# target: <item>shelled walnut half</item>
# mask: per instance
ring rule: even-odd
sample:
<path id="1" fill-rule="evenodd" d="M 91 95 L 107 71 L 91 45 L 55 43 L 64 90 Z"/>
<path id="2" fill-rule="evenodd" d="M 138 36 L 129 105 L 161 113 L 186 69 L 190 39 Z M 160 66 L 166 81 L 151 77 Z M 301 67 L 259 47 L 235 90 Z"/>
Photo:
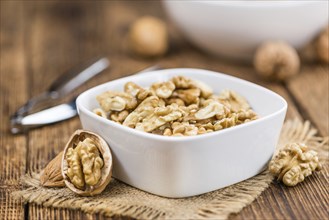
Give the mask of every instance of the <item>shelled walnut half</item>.
<path id="1" fill-rule="evenodd" d="M 312 150 L 308 150 L 306 145 L 298 143 L 293 143 L 287 145 L 281 150 L 279 152 L 271 161 L 269 165 L 269 171 L 278 178 L 279 181 L 283 181 L 284 184 L 288 186 L 294 186 L 303 181 L 307 176 L 311 175 L 313 171 L 318 171 L 321 169 L 321 165 L 319 164 L 319 160 L 316 152 Z"/>
<path id="2" fill-rule="evenodd" d="M 66 186 L 74 192 L 80 195 L 86 196 L 90 196 L 98 194 L 102 192 L 111 180 L 112 168 L 112 158 L 109 146 L 107 144 L 100 136 L 91 132 L 82 130 L 77 130 L 71 137 L 64 150 L 62 161 L 62 174 Z"/>

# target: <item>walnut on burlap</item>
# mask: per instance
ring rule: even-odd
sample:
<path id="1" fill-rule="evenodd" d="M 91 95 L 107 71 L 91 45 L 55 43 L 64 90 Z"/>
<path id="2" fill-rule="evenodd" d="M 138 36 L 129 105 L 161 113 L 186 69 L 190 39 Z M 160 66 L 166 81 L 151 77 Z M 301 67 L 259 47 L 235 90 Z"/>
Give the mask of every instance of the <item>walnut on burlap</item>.
<path id="1" fill-rule="evenodd" d="M 23 176 L 22 181 L 27 188 L 13 193 L 14 198 L 21 199 L 25 202 L 29 202 L 51 207 L 78 209 L 88 213 L 101 213 L 107 216 L 119 215 L 128 216 L 139 219 L 153 219 L 157 218 L 166 219 L 202 219 L 207 218 L 226 219 L 230 214 L 239 212 L 246 206 L 255 200 L 269 185 L 272 182 L 273 178 L 266 170 L 260 174 L 247 180 L 241 182 L 228 187 L 201 195 L 187 198 L 176 199 L 172 199 L 156 196 L 137 189 L 123 183 L 117 180 L 113 179 L 104 192 L 100 195 L 92 197 L 82 197 L 75 194 L 66 188 L 45 188 L 41 186 L 39 180 L 40 174 L 34 173 Z M 311 127 L 308 121 L 302 123 L 298 119 L 288 121 L 284 124 L 277 149 L 288 143 L 297 142 L 302 142 L 319 153 L 320 159 L 328 161 L 327 157 L 328 147 L 328 138 L 323 138 L 315 136 L 317 130 Z"/>

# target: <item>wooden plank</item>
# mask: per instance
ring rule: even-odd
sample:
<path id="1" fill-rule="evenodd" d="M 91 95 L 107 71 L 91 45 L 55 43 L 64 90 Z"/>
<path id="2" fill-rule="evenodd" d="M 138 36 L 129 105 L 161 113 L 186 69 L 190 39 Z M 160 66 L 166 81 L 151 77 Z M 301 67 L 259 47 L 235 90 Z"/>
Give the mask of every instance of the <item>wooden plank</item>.
<path id="1" fill-rule="evenodd" d="M 26 139 L 24 135 L 12 136 L 9 131 L 9 117 L 21 105 L 26 101 L 27 97 L 26 92 L 27 88 L 26 86 L 27 76 L 25 66 L 25 60 L 24 53 L 22 9 L 20 4 L 9 2 L 1 2 L 1 37 L 0 46 L 1 58 L 0 93 L 1 112 L 0 115 L 1 154 L 5 160 L 1 160 L 0 184 L 5 184 L 5 182 L 14 184 L 19 178 L 21 174 L 25 172 L 25 157 L 26 147 L 25 145 Z M 14 9 L 18 12 L 15 17 L 9 12 Z M 13 156 L 17 153 L 17 157 Z"/>
<path id="2" fill-rule="evenodd" d="M 76 8 L 66 9 L 66 3 L 46 4 L 42 2 L 35 2 L 31 7 L 31 4 L 26 4 L 26 9 L 31 16 L 30 21 L 28 44 L 28 51 L 34 55 L 30 61 L 31 75 L 31 94 L 35 95 L 45 90 L 56 77 L 72 67 L 96 55 L 98 48 L 97 38 L 93 35 L 86 38 L 79 36 L 79 32 L 88 32 L 93 33 L 93 21 L 90 21 L 96 13 L 96 9 L 90 4 L 74 4 Z M 28 171 L 37 171 L 43 168 L 47 163 L 51 159 L 64 147 L 68 139 L 76 129 L 80 128 L 78 117 L 65 122 L 36 129 L 29 132 L 29 143 L 30 149 Z M 70 18 L 64 26 L 62 21 L 68 19 L 56 13 L 62 13 L 67 14 L 62 10 L 78 10 L 80 14 L 90 13 L 78 18 Z M 49 50 L 48 47 L 54 47 L 54 50 Z M 93 40 L 93 44 L 87 42 Z M 48 29 L 51 25 L 51 30 Z M 75 96 L 72 93 L 71 97 Z"/>
<path id="3" fill-rule="evenodd" d="M 322 171 L 316 173 L 308 178 L 302 183 L 294 187 L 287 187 L 279 183 L 275 182 L 255 200 L 252 204 L 244 208 L 239 214 L 230 216 L 230 220 L 251 219 L 249 218 L 258 219 L 327 219 L 329 215 L 328 207 L 329 197 L 329 193 L 328 189 L 329 179 L 327 174 L 329 169 L 328 162 Z"/>
<path id="4" fill-rule="evenodd" d="M 24 216 L 24 205 L 19 201 L 14 200 L 10 195 L 12 191 L 19 188 L 19 177 L 25 173 L 26 159 L 26 136 L 22 135 L 12 136 L 9 131 L 9 116 L 21 105 L 26 101 L 27 97 L 26 93 L 27 89 L 27 77 L 25 59 L 24 36 L 24 24 L 22 6 L 16 2 L 5 2 L 1 1 L 0 10 L 0 37 L 0 106 L 0 153 L 1 157 L 0 166 L 0 218 L 9 219 L 22 219 Z M 15 14 L 11 13 L 15 10 Z"/>
<path id="5" fill-rule="evenodd" d="M 37 2 L 29 2 L 24 5 L 26 12 L 29 16 L 27 47 L 31 58 L 29 64 L 31 71 L 31 85 L 30 96 L 36 95 L 46 89 L 54 79 L 71 67 L 100 54 L 97 36 L 98 31 L 97 22 L 98 17 L 97 14 L 98 6 L 92 3 L 82 2 L 77 3 L 57 2 Z M 35 172 L 41 170 L 56 154 L 62 150 L 71 134 L 77 129 L 81 127 L 78 119 L 74 118 L 66 122 L 33 130 L 29 132 L 29 139 L 28 172 Z M 29 204 L 27 217 L 30 219 L 90 219 L 90 216 L 80 212 L 72 210 L 48 208 L 33 204 Z M 90 85 L 86 84 L 85 87 L 76 92 L 77 94 Z"/>
<path id="6" fill-rule="evenodd" d="M 325 136 L 329 136 L 329 70 L 329 65 L 317 66 L 306 66 L 302 68 L 301 74 L 297 77 L 288 82 L 288 88 L 295 98 L 298 103 L 304 117 L 311 120 L 317 127 L 321 135 Z"/>

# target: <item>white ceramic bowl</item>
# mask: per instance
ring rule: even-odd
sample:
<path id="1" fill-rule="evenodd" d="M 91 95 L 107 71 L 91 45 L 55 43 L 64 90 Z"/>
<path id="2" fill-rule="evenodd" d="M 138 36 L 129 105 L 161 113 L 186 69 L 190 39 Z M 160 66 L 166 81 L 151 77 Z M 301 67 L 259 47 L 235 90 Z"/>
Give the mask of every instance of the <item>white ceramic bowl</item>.
<path id="1" fill-rule="evenodd" d="M 258 1 L 244 0 L 246 1 L 184 1 L 164 0 L 163 3 L 169 16 L 187 38 L 201 48 L 214 54 L 220 55 L 231 58 L 250 60 L 257 46 L 263 42 L 269 40 L 284 40 L 299 49 L 314 37 L 323 28 L 328 24 L 328 1 L 318 1 L 314 0 L 306 1 L 289 1 L 285 0 L 281 1 L 272 1 L 268 0 Z"/>
<path id="2" fill-rule="evenodd" d="M 210 71 L 198 69 L 167 69 L 126 77 L 103 84 L 88 90 L 80 95 L 77 100 L 77 106 L 81 122 L 84 129 L 92 131 L 100 135 L 107 141 L 111 148 L 113 156 L 113 176 L 130 185 L 154 194 L 167 197 L 186 197 L 200 194 L 215 190 L 241 181 L 256 175 L 264 169 L 273 154 L 285 116 L 287 105 L 286 101 L 274 92 L 249 82 L 233 77 Z M 96 115 L 91 111 L 99 106 L 95 98 L 99 94 L 108 90 L 122 91 L 123 87 L 126 82 L 132 81 L 144 87 L 148 87 L 152 83 L 167 80 L 176 75 L 181 75 L 200 80 L 208 84 L 213 88 L 215 93 L 219 93 L 222 89 L 231 89 L 245 96 L 253 108 L 261 117 L 260 119 L 230 128 L 215 132 L 191 137 L 169 137 L 152 134 L 126 127 Z"/>

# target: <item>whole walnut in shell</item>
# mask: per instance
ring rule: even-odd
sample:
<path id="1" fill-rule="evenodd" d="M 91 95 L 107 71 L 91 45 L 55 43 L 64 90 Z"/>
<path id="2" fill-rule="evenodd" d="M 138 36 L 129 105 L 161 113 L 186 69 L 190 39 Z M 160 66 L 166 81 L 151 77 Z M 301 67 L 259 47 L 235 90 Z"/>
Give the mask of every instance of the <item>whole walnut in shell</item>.
<path id="1" fill-rule="evenodd" d="M 288 44 L 284 42 L 278 41 L 270 41 L 272 42 L 267 42 L 261 45 L 257 50 L 254 57 L 254 65 L 257 72 L 261 76 L 266 78 L 279 80 L 283 80 L 297 74 L 299 72 L 300 64 L 300 60 L 297 51 L 293 47 Z"/>
<path id="2" fill-rule="evenodd" d="M 77 130 L 71 137 L 64 150 L 62 160 L 62 174 L 66 186 L 74 192 L 80 195 L 87 196 L 95 195 L 101 193 L 109 183 L 111 179 L 112 169 L 112 158 L 109 146 L 107 144 L 100 136 L 91 132 L 82 130 Z"/>
<path id="3" fill-rule="evenodd" d="M 327 27 L 321 32 L 319 36 L 316 40 L 316 50 L 318 58 L 322 61 L 326 63 L 329 63 L 329 27 Z"/>
<path id="4" fill-rule="evenodd" d="M 133 23 L 130 29 L 128 39 L 130 48 L 135 54 L 148 57 L 158 56 L 162 55 L 167 51 L 168 47 L 168 35 L 166 26 L 164 22 L 154 17 L 146 16 L 139 19 Z"/>

